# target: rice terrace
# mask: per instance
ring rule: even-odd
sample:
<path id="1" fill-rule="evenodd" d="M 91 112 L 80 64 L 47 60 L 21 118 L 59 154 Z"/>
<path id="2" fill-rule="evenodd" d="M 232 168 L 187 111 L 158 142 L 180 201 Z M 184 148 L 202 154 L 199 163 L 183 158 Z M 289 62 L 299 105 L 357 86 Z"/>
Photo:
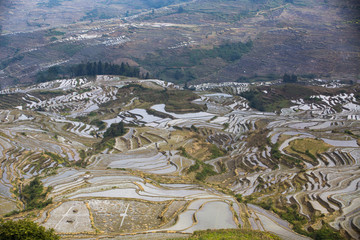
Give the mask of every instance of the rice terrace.
<path id="1" fill-rule="evenodd" d="M 275 239 L 360 239 L 360 82 L 359 3 L 353 0 L 342 1 L 284 0 L 236 0 L 232 1 L 210 0 L 121 0 L 103 1 L 63 0 L 0 1 L 0 230 L 0 239 L 5 239 L 6 223 L 34 223 L 42 231 L 54 235 L 56 239 Z"/>

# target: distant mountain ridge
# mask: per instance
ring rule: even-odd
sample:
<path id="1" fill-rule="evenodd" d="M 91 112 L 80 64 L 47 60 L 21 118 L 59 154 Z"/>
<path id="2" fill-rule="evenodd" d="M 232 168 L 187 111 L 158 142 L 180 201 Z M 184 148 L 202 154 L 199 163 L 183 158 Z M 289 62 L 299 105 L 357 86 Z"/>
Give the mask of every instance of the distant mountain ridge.
<path id="1" fill-rule="evenodd" d="M 52 7 L 48 6 L 49 1 L 28 2 L 24 1 L 3 1 L 0 5 L 0 24 L 2 28 L 0 39 L 0 79 L 2 87 L 22 83 L 33 83 L 38 72 L 57 65 L 71 65 L 89 61 L 93 62 L 101 60 L 117 64 L 127 61 L 130 65 L 139 67 L 142 74 L 148 73 L 153 77 L 182 84 L 186 82 L 194 84 L 205 82 L 251 81 L 279 79 L 285 73 L 307 77 L 322 76 L 343 79 L 358 80 L 360 73 L 360 45 L 359 16 L 360 2 L 353 0 L 342 1 L 338 0 L 310 1 L 298 0 L 257 1 L 253 0 L 224 1 L 214 0 L 180 1 L 170 0 L 165 2 L 161 1 L 93 1 L 74 0 L 72 1 L 60 1 Z M 252 42 L 251 48 L 244 51 L 237 48 L 220 48 L 245 43 Z M 241 51 L 237 58 L 227 58 L 236 51 Z"/>

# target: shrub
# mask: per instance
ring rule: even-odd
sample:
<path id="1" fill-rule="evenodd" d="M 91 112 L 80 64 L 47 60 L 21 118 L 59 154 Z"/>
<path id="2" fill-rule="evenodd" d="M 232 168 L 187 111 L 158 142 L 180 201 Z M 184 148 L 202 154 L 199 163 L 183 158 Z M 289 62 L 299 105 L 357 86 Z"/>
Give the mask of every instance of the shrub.
<path id="1" fill-rule="evenodd" d="M 91 121 L 90 124 L 93 125 L 97 126 L 98 127 L 100 131 L 105 129 L 106 127 L 106 126 L 105 122 L 102 121 L 98 119 L 95 119 Z"/>
<path id="2" fill-rule="evenodd" d="M 49 229 L 47 231 L 44 227 L 40 226 L 33 222 L 28 220 L 24 220 L 12 221 L 13 220 L 6 221 L 0 220 L 0 240 L 35 240 L 33 239 L 40 240 L 57 240 L 61 238 L 55 234 L 54 229 Z"/>
<path id="3" fill-rule="evenodd" d="M 188 173 L 197 171 L 198 169 L 199 171 L 200 165 L 198 161 L 196 161 L 196 163 L 190 166 L 188 170 Z"/>
<path id="4" fill-rule="evenodd" d="M 124 127 L 124 123 L 122 122 L 118 123 L 114 123 L 108 128 L 104 134 L 104 138 L 111 138 L 121 136 L 125 134 L 126 132 Z"/>
<path id="5" fill-rule="evenodd" d="M 20 193 L 20 198 L 24 201 L 26 206 L 25 210 L 31 210 L 35 208 L 40 209 L 52 203 L 52 199 L 49 199 L 44 201 L 47 192 L 44 192 L 43 184 L 42 183 L 39 178 L 35 178 L 35 179 L 31 181 L 28 185 L 25 185 Z"/>
<path id="6" fill-rule="evenodd" d="M 244 199 L 243 198 L 241 194 L 236 194 L 235 196 L 237 201 L 240 203 L 242 203 Z"/>

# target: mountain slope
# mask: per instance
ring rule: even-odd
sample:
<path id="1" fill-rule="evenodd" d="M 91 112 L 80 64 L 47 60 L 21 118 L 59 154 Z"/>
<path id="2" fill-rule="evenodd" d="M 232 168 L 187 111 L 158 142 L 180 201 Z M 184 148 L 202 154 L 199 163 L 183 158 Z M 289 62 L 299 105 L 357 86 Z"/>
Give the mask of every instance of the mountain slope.
<path id="1" fill-rule="evenodd" d="M 360 72 L 359 67 L 360 59 L 359 2 L 354 0 L 343 1 L 337 0 L 317 1 L 313 0 L 269 1 L 240 0 L 236 1 L 200 0 L 196 1 L 168 1 L 166 6 L 151 7 L 140 1 L 122 5 L 115 1 L 101 2 L 78 9 L 79 13 L 72 8 L 66 8 L 74 17 L 70 22 L 65 17 L 62 22 L 45 16 L 40 26 L 25 26 L 19 23 L 16 28 L 9 11 L 13 8 L 17 14 L 27 8 L 24 2 L 2 4 L 3 14 L 1 14 L 3 32 L 0 38 L 0 62 L 0 77 L 2 86 L 36 81 L 36 73 L 55 65 L 77 64 L 83 61 L 107 61 L 117 63 L 125 61 L 135 65 L 140 65 L 143 73 L 149 72 L 152 76 L 179 83 L 194 82 L 248 81 L 260 78 L 269 80 L 277 78 L 285 73 L 310 76 L 327 76 L 356 80 Z M 81 0 L 75 1 L 60 1 L 61 5 L 50 8 L 39 3 L 31 14 L 23 16 L 22 22 L 29 22 L 36 15 L 43 16 L 36 11 L 50 11 L 53 17 L 61 17 L 65 6 L 80 4 Z M 244 43 L 252 41 L 252 47 L 235 58 L 228 58 L 235 50 L 223 48 L 227 43 L 234 44 Z M 111 5 L 121 8 L 115 16 L 101 11 L 109 11 Z M 212 54 L 220 49 L 221 54 Z"/>

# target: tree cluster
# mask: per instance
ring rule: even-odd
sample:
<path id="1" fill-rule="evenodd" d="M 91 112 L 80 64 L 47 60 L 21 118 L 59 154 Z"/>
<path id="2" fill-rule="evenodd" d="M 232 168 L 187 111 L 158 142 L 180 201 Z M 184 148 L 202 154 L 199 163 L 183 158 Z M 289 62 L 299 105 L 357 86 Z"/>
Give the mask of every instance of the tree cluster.
<path id="1" fill-rule="evenodd" d="M 293 74 L 292 75 L 286 74 L 284 74 L 283 78 L 283 82 L 286 83 L 296 83 L 297 81 L 297 76 Z"/>
<path id="2" fill-rule="evenodd" d="M 249 106 L 252 108 L 254 108 L 260 111 L 265 111 L 265 104 L 266 104 L 262 96 L 261 92 L 260 92 L 256 90 L 249 90 L 251 91 L 244 92 L 240 94 L 242 97 L 246 98 L 249 102 Z"/>
<path id="3" fill-rule="evenodd" d="M 21 200 L 25 203 L 26 210 L 30 210 L 36 208 L 40 209 L 52 203 L 52 199 L 45 200 L 45 199 L 47 192 L 44 192 L 43 184 L 42 183 L 39 178 L 35 178 L 35 179 L 31 181 L 28 185 L 23 186 L 22 190 L 20 192 L 20 196 Z"/>
<path id="4" fill-rule="evenodd" d="M 71 68 L 71 74 L 74 76 L 82 76 L 86 75 L 90 76 L 101 75 L 122 75 L 132 77 L 140 77 L 140 72 L 139 68 L 135 67 L 131 67 L 128 63 L 121 63 L 121 65 L 108 63 L 108 62 L 103 63 L 101 61 L 97 62 L 91 62 L 83 63 L 76 65 Z"/>
<path id="5" fill-rule="evenodd" d="M 82 63 L 70 66 L 55 66 L 51 67 L 45 71 L 42 71 L 37 74 L 37 82 L 45 82 L 61 78 L 85 76 L 108 75 L 119 75 L 131 77 L 140 77 L 140 68 L 131 66 L 128 63 L 114 64 L 106 62 L 104 63 L 99 61 L 97 62 L 92 62 Z M 150 78 L 149 74 L 145 74 L 147 75 L 141 77 Z"/>

